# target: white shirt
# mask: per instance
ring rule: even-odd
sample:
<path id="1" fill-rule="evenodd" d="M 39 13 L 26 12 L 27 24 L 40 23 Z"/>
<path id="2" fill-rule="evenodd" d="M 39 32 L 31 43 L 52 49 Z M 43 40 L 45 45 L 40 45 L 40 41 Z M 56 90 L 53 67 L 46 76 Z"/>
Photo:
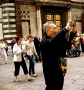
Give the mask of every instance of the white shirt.
<path id="1" fill-rule="evenodd" d="M 18 62 L 22 61 L 22 52 L 21 47 L 16 44 L 18 43 L 14 44 L 13 49 L 14 56 L 13 59 L 14 62 Z"/>

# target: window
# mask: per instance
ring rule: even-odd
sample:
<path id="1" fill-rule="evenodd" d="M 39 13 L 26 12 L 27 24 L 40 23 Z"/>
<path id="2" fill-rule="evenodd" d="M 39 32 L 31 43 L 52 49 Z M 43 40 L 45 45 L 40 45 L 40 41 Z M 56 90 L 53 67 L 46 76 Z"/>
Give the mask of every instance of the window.
<path id="1" fill-rule="evenodd" d="M 46 21 L 53 21 L 56 25 L 59 31 L 60 31 L 62 27 L 61 20 L 61 15 L 57 13 L 46 13 Z"/>
<path id="2" fill-rule="evenodd" d="M 60 32 L 61 26 L 61 15 L 59 14 L 55 14 L 54 17 L 54 22 L 57 26 L 57 27 Z"/>
<path id="3" fill-rule="evenodd" d="M 47 16 L 47 21 L 52 21 L 53 17 L 53 14 L 52 16 L 49 12 L 46 16 Z"/>

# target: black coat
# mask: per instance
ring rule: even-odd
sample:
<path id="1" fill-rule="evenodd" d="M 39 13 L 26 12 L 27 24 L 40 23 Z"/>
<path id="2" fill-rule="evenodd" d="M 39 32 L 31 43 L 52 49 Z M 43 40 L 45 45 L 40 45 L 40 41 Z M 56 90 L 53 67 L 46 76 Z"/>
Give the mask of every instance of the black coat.
<path id="1" fill-rule="evenodd" d="M 60 48 L 60 47 L 63 48 L 61 45 L 63 44 L 64 45 L 68 44 L 63 42 L 63 41 L 65 38 L 65 36 L 67 31 L 64 27 L 63 30 L 60 31 L 55 37 L 51 38 L 47 36 L 45 36 L 41 42 L 41 50 L 43 65 L 43 70 L 45 81 L 47 88 L 46 86 L 46 90 L 62 90 L 64 79 L 62 70 L 60 68 L 59 63 L 60 51 L 61 53 Z M 71 32 L 70 37 L 69 41 L 70 40 L 71 41 L 75 35 L 76 34 Z"/>

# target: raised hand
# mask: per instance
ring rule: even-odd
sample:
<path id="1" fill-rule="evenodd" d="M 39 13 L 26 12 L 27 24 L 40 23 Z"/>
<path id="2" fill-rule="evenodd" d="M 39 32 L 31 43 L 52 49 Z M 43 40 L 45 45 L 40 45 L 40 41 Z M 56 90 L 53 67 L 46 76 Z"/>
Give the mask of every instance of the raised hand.
<path id="1" fill-rule="evenodd" d="M 74 23 L 73 21 L 69 20 L 65 28 L 68 30 L 72 30 L 72 27 Z"/>

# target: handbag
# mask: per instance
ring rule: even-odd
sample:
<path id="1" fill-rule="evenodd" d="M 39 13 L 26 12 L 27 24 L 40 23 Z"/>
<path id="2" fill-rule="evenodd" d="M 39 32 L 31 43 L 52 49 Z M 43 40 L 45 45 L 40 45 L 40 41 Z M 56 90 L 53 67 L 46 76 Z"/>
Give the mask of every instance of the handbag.
<path id="1" fill-rule="evenodd" d="M 67 59 L 61 57 L 59 60 L 60 67 L 63 73 L 66 73 L 67 71 Z"/>

